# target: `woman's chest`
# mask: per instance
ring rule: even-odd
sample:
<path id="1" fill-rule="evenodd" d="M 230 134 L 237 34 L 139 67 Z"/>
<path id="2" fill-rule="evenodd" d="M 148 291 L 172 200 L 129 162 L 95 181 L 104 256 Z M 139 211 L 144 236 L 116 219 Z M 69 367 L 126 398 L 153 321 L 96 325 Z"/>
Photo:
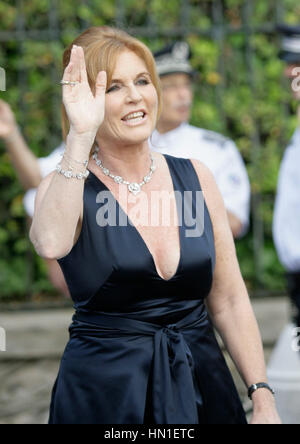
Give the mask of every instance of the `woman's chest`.
<path id="1" fill-rule="evenodd" d="M 115 199 L 116 208 L 122 215 L 127 217 L 127 221 L 132 227 L 132 236 L 136 235 L 136 242 L 140 242 L 144 245 L 146 252 L 152 256 L 156 271 L 163 279 L 167 280 L 171 278 L 175 275 L 180 260 L 181 246 L 181 219 L 179 216 L 180 209 L 176 200 L 174 191 L 169 183 L 165 182 L 164 184 L 160 184 L 157 189 L 151 189 L 151 191 L 142 191 L 136 195 L 115 189 L 111 189 Z"/>

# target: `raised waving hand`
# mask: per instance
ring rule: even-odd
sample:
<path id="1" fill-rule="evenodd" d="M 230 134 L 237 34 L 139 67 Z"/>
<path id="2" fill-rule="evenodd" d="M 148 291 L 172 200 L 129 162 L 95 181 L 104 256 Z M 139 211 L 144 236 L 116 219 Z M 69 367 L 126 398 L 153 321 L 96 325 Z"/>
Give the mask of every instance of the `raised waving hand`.
<path id="1" fill-rule="evenodd" d="M 103 121 L 105 112 L 105 96 L 107 79 L 105 71 L 100 71 L 97 76 L 95 88 L 95 96 L 92 92 L 88 81 L 84 53 L 83 48 L 79 46 L 73 45 L 69 63 L 64 72 L 63 81 L 77 82 L 74 86 L 69 84 L 63 85 L 63 101 L 70 124 L 70 129 L 76 134 L 96 134 Z"/>

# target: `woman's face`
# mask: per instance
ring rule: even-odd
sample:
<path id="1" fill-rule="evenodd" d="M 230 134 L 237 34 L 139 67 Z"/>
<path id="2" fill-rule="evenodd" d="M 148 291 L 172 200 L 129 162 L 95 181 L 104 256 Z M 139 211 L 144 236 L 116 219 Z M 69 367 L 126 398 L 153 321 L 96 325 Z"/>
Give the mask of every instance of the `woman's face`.
<path id="1" fill-rule="evenodd" d="M 117 62 L 110 85 L 107 86 L 105 105 L 105 115 L 104 120 L 99 129 L 98 138 L 101 145 L 101 140 L 119 144 L 137 144 L 148 139 L 156 126 L 156 122 L 158 106 L 158 96 L 144 61 L 133 52 L 125 49 L 119 56 Z M 134 115 L 131 113 L 139 113 Z"/>

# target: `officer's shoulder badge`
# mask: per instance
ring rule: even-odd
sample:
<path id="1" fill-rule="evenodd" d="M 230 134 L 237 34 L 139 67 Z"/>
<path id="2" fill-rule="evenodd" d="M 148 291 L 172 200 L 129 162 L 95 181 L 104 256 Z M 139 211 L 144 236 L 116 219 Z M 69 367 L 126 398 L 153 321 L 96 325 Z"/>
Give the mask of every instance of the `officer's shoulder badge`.
<path id="1" fill-rule="evenodd" d="M 213 131 L 207 130 L 203 130 L 203 139 L 204 139 L 209 142 L 214 143 L 218 145 L 223 148 L 225 147 L 226 143 L 230 141 L 231 140 L 227 137 L 219 133 Z"/>

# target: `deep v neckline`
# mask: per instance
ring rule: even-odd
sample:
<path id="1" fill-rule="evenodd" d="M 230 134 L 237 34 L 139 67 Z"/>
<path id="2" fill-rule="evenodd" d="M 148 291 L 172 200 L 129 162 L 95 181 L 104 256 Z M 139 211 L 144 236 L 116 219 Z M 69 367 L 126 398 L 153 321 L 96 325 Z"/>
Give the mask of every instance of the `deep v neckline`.
<path id="1" fill-rule="evenodd" d="M 180 220 L 179 215 L 179 207 L 175 192 L 175 186 L 172 169 L 171 169 L 166 155 L 162 153 L 164 157 L 171 177 L 173 188 L 173 192 L 175 197 L 176 203 L 177 216 L 178 226 L 179 244 L 180 248 L 178 265 L 174 274 L 168 279 L 163 278 L 158 272 L 156 264 L 153 256 L 150 250 L 141 234 L 131 220 L 111 191 L 101 179 L 99 179 L 90 169 L 89 171 L 93 178 L 97 181 L 101 183 L 105 190 L 109 192 L 119 209 L 127 218 L 134 231 L 137 235 L 137 237 L 140 241 L 144 248 L 148 256 L 150 257 L 152 266 L 157 277 L 164 282 L 169 282 L 174 280 L 177 276 L 180 270 L 182 261 L 182 236 Z"/>

